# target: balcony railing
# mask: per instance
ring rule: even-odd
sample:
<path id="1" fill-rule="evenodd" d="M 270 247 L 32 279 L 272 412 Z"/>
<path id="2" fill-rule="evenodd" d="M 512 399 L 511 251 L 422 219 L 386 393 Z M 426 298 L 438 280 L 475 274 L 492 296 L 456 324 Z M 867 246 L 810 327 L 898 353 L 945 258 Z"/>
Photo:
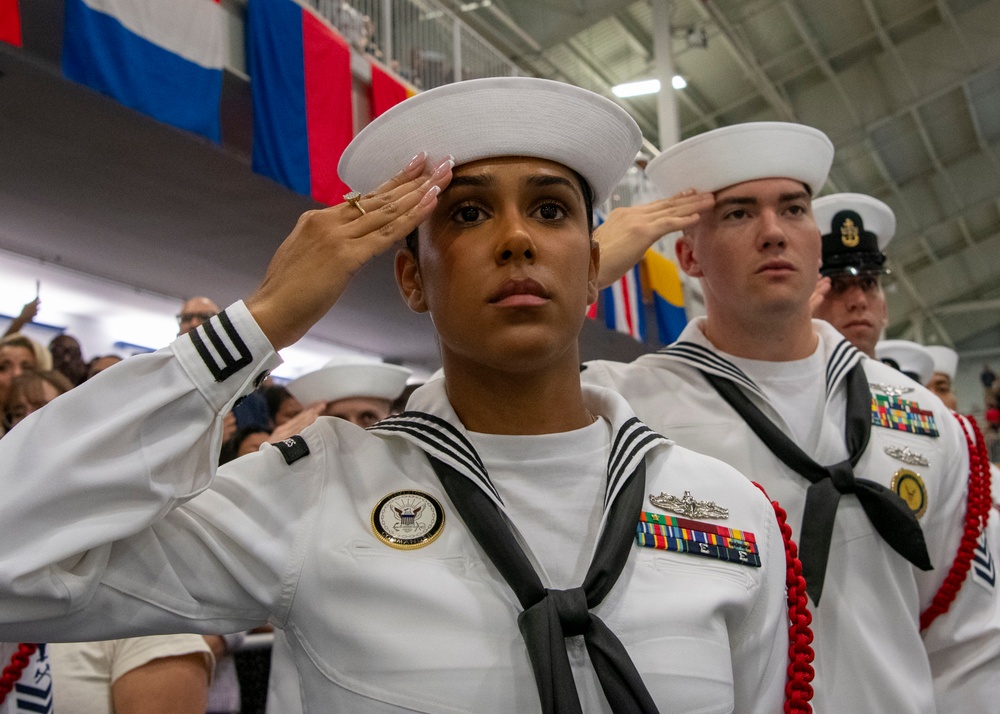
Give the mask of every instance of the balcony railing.
<path id="1" fill-rule="evenodd" d="M 371 55 L 379 60 L 399 76 L 422 91 L 461 79 L 500 76 L 515 76 L 523 73 L 517 66 L 471 29 L 441 3 L 433 0 L 306 0 L 309 4 L 334 25 L 357 51 Z"/>

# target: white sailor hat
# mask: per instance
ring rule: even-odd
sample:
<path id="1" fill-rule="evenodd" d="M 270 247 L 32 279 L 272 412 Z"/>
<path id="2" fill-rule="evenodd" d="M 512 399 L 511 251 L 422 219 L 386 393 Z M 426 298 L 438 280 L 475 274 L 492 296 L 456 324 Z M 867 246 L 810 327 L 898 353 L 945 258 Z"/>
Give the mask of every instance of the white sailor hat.
<path id="1" fill-rule="evenodd" d="M 873 273 L 889 272 L 884 267 L 886 256 L 883 252 L 895 233 L 896 219 L 892 209 L 882 201 L 867 195 L 855 193 L 838 193 L 815 199 L 812 205 L 814 217 L 822 235 L 823 275 Z"/>
<path id="2" fill-rule="evenodd" d="M 894 367 L 922 385 L 926 385 L 934 373 L 934 361 L 930 353 L 924 346 L 914 342 L 905 340 L 884 340 L 876 343 L 875 348 L 876 357 L 881 361 Z"/>
<path id="3" fill-rule="evenodd" d="M 393 401 L 402 394 L 411 371 L 401 366 L 379 363 L 345 363 L 341 360 L 333 360 L 320 369 L 306 374 L 288 383 L 285 388 L 303 405 L 318 401 L 330 402 L 352 398 L 372 398 Z"/>
<path id="4" fill-rule="evenodd" d="M 823 188 L 833 160 L 835 146 L 821 130 L 801 124 L 782 122 L 752 122 L 723 127 L 687 139 L 668 148 L 647 165 L 646 173 L 663 197 L 671 196 L 689 188 L 705 192 L 715 192 L 746 181 L 771 178 L 789 178 L 806 184 L 814 196 Z"/>
<path id="5" fill-rule="evenodd" d="M 954 350 L 948 347 L 939 345 L 926 346 L 926 350 L 930 353 L 934 363 L 933 371 L 942 373 L 948 376 L 952 381 L 956 377 L 958 361 L 959 361 L 958 353 Z"/>
<path id="6" fill-rule="evenodd" d="M 357 192 L 369 193 L 400 171 L 414 155 L 424 150 L 432 164 L 452 154 L 457 165 L 496 156 L 524 156 L 551 160 L 578 172 L 588 183 L 597 205 L 604 201 L 632 165 L 641 146 L 641 131 L 628 113 L 611 100 L 584 89 L 557 81 L 524 77 L 504 77 L 462 81 L 428 90 L 399 103 L 367 125 L 344 150 L 338 169 L 341 179 Z"/>

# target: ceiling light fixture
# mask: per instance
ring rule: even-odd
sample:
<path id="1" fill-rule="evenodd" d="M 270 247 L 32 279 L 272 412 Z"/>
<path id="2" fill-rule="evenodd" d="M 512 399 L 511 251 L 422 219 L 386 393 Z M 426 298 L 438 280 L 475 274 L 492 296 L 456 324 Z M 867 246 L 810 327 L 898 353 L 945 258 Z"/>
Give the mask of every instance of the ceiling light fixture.
<path id="1" fill-rule="evenodd" d="M 661 88 L 661 82 L 657 79 L 650 79 L 616 85 L 612 87 L 612 92 L 617 96 L 621 98 L 626 98 L 658 93 Z M 678 90 L 683 89 L 688 85 L 686 81 L 681 75 L 673 75 L 671 83 L 673 88 Z"/>
<path id="2" fill-rule="evenodd" d="M 659 79 L 650 79 L 616 85 L 612 87 L 612 92 L 617 96 L 621 98 L 625 98 L 650 94 L 654 94 L 660 91 L 661 86 Z"/>

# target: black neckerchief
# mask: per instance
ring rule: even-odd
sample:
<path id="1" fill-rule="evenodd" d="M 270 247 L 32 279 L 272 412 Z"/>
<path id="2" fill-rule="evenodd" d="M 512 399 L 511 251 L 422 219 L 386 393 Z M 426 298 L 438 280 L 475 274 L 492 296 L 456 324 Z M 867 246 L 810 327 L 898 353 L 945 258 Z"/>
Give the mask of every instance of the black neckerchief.
<path id="1" fill-rule="evenodd" d="M 845 442 L 850 455 L 848 459 L 830 466 L 822 466 L 807 455 L 750 400 L 733 382 L 702 370 L 698 370 L 763 442 L 785 465 L 812 482 L 807 491 L 799 542 L 800 556 L 809 595 L 818 606 L 823 586 L 837 508 L 841 494 L 854 494 L 859 500 L 873 527 L 890 546 L 911 563 L 923 570 L 932 568 L 921 528 L 908 505 L 893 491 L 873 481 L 855 477 L 853 470 L 868 444 L 871 427 L 871 395 L 861 363 L 856 363 L 845 377 L 847 396 L 845 423 Z"/>
<path id="2" fill-rule="evenodd" d="M 497 505 L 471 480 L 443 461 L 427 454 L 430 463 L 469 530 L 513 591 L 524 609 L 518 617 L 518 625 L 529 654 L 543 711 L 547 714 L 578 714 L 582 711 L 566 649 L 565 638 L 582 635 L 605 696 L 616 712 L 642 714 L 655 713 L 657 709 L 630 657 L 617 636 L 590 610 L 601 602 L 617 581 L 632 547 L 645 489 L 645 463 L 641 459 L 612 503 L 592 561 L 582 585 L 565 591 L 545 588 Z"/>

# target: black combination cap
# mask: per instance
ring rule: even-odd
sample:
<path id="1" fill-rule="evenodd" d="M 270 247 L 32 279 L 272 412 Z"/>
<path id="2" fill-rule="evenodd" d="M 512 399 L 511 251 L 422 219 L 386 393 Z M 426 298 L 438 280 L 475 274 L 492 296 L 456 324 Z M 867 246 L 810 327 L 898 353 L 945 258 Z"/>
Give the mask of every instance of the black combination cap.
<path id="1" fill-rule="evenodd" d="M 834 215 L 831 226 L 831 232 L 822 236 L 822 263 L 821 274 L 825 276 L 839 275 L 880 274 L 888 272 L 885 268 L 886 256 L 879 248 L 877 234 L 865 229 L 864 221 L 860 214 L 851 210 L 841 210 Z"/>

